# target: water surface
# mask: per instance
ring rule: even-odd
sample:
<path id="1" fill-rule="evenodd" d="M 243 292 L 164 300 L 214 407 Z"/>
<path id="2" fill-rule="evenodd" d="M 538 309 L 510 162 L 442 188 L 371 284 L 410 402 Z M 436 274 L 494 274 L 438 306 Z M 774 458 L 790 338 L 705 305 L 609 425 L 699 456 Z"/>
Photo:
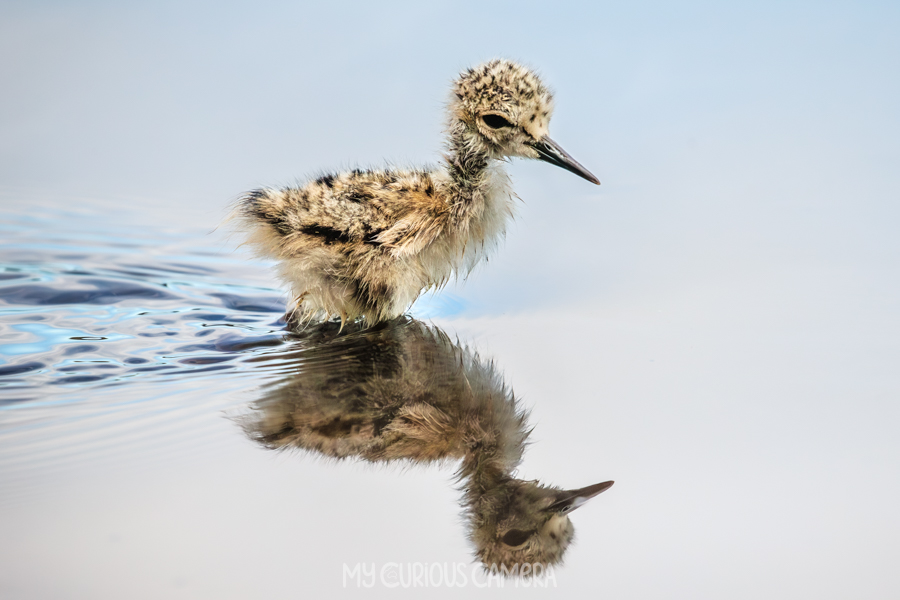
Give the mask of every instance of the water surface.
<path id="1" fill-rule="evenodd" d="M 367 463 L 359 452 L 340 462 L 320 452 L 271 452 L 241 425 L 292 381 L 318 389 L 354 353 L 314 351 L 309 332 L 289 333 L 283 323 L 284 297 L 265 263 L 244 255 L 214 226 L 218 219 L 171 221 L 163 211 L 93 200 L 5 200 L 0 253 L 0 590 L 4 598 L 239 598 L 296 594 L 393 596 L 404 591 L 376 581 L 376 590 L 346 579 L 344 569 L 407 568 L 434 564 L 472 574 L 477 568 L 458 472 L 464 452 L 431 462 Z M 489 280 L 496 287 L 531 284 L 501 264 L 489 263 L 460 288 L 442 291 L 429 306 L 416 305 L 411 312 L 452 346 L 490 366 L 528 416 L 528 442 L 512 477 L 568 490 L 614 479 L 616 485 L 570 517 L 578 533 L 552 588 L 465 588 L 475 595 L 603 594 L 608 587 L 656 598 L 661 581 L 680 583 L 699 597 L 718 597 L 752 572 L 762 574 L 748 591 L 783 597 L 795 587 L 833 593 L 859 578 L 890 583 L 898 536 L 893 500 L 898 496 L 896 437 L 896 287 L 886 268 L 778 261 L 738 265 L 730 271 L 672 278 L 669 264 L 632 276 L 643 283 L 559 305 L 557 294 L 535 288 L 530 310 L 506 311 L 502 300 L 479 314 L 455 299 Z M 418 368 L 415 379 L 393 375 L 398 390 L 419 380 L 424 391 L 444 376 Z M 441 585 L 427 590 L 430 596 L 453 597 L 461 590 Z"/>

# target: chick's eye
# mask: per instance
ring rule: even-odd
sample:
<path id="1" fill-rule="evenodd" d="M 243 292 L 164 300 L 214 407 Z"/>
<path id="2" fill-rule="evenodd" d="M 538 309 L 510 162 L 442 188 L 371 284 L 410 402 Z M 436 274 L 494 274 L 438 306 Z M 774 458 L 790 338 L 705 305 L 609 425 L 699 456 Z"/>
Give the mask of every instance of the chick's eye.
<path id="1" fill-rule="evenodd" d="M 483 122 L 488 126 L 494 129 L 497 129 L 505 127 L 511 127 L 514 125 L 503 117 L 499 115 L 495 114 L 487 114 L 482 117 Z"/>
<path id="2" fill-rule="evenodd" d="M 502 536 L 501 541 L 508 546 L 515 547 L 524 544 L 535 531 L 527 531 L 514 529 L 509 531 Z"/>

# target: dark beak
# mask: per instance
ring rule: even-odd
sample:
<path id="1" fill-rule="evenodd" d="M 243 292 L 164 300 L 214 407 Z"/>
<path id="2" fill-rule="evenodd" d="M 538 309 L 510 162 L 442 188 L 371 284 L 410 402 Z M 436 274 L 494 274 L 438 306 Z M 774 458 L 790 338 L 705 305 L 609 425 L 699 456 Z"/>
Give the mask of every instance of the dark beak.
<path id="1" fill-rule="evenodd" d="M 538 152 L 540 160 L 544 161 L 563 168 L 574 173 L 587 180 L 595 184 L 600 185 L 600 181 L 584 167 L 573 158 L 555 142 L 546 136 L 539 141 L 528 144 Z"/>
<path id="2" fill-rule="evenodd" d="M 596 484 L 581 489 L 562 491 L 557 494 L 556 501 L 544 510 L 565 514 L 579 507 L 588 500 L 608 489 L 614 484 L 614 480 Z"/>

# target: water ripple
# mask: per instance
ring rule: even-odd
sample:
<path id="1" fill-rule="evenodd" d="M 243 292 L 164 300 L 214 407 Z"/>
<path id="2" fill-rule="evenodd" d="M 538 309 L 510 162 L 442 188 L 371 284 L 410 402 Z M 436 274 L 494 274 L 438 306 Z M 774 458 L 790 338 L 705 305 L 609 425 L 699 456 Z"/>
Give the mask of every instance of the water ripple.
<path id="1" fill-rule="evenodd" d="M 203 245 L 203 236 L 189 231 L 180 236 L 165 231 L 155 235 L 145 230 L 134 236 L 104 229 L 93 222 L 61 214 L 40 216 L 15 215 L 0 228 L 5 243 L 0 244 L 0 416 L 0 433 L 32 418 L 12 415 L 53 405 L 90 405 L 95 394 L 110 387 L 143 383 L 139 396 L 149 400 L 165 392 L 163 386 L 190 378 L 223 377 L 277 369 L 277 359 L 261 364 L 247 361 L 286 345 L 283 293 L 274 288 L 255 285 L 259 277 L 247 277 L 250 268 L 245 261 Z"/>

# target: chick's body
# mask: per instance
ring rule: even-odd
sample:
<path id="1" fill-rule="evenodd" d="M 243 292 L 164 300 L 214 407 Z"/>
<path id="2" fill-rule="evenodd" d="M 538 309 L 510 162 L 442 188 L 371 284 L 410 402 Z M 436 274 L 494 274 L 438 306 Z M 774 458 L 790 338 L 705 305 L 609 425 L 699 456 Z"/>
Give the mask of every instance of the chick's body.
<path id="1" fill-rule="evenodd" d="M 473 268 L 484 252 L 501 237 L 514 208 L 507 175 L 499 168 L 481 172 L 475 201 L 451 203 L 454 185 L 443 171 L 359 170 L 321 177 L 301 187 L 278 190 L 258 190 L 245 197 L 243 210 L 255 221 L 266 225 L 253 227 L 249 242 L 279 261 L 277 268 L 282 279 L 290 284 L 304 318 L 339 316 L 352 319 L 364 315 L 374 323 L 400 315 L 425 290 L 443 285 L 455 273 Z"/>

